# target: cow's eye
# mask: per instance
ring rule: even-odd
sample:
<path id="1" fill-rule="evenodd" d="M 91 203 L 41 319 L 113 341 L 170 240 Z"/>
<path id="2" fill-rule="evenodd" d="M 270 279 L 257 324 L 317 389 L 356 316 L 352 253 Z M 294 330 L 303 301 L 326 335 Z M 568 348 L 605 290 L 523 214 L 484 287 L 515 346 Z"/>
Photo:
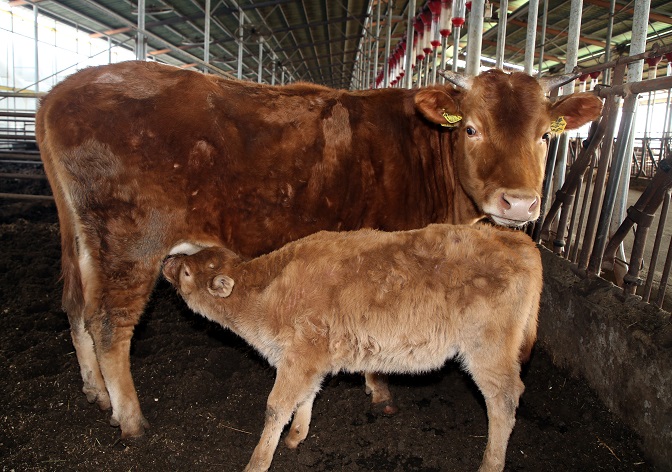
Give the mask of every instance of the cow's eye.
<path id="1" fill-rule="evenodd" d="M 547 142 L 550 141 L 551 137 L 550 133 L 548 132 L 547 132 L 542 136 L 542 140 Z"/>
<path id="2" fill-rule="evenodd" d="M 470 137 L 476 136 L 477 132 L 472 126 L 467 126 L 465 130 L 468 136 L 472 136 Z"/>

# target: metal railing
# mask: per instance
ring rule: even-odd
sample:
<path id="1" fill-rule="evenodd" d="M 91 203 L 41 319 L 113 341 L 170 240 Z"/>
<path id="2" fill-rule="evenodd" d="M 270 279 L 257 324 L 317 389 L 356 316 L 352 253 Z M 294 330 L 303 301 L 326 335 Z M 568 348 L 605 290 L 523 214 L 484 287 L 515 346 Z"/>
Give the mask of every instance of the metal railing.
<path id="1" fill-rule="evenodd" d="M 543 199 L 550 203 L 542 221 L 533 228 L 532 235 L 537 242 L 545 241 L 557 254 L 570 260 L 576 273 L 584 277 L 603 275 L 623 288 L 624 296 L 638 294 L 646 301 L 663 308 L 672 261 L 672 239 L 666 227 L 672 181 L 672 157 L 670 153 L 670 136 L 665 135 L 657 140 L 645 137 L 634 140 L 634 152 L 628 156 L 628 144 L 632 131 L 638 94 L 655 91 L 672 89 L 672 76 L 651 79 L 622 85 L 627 65 L 655 54 L 661 55 L 672 51 L 672 46 L 636 56 L 621 58 L 611 63 L 603 65 L 602 69 L 613 68 L 614 83 L 621 85 L 599 87 L 594 92 L 606 101 L 601 119 L 591 127 L 590 135 L 583 143 L 574 143 L 575 154 L 566 179 L 551 201 L 551 185 L 556 145 L 550 145 Z M 612 217 L 623 193 L 623 166 L 630 166 L 630 176 L 646 179 L 649 183 L 638 198 L 635 190 L 630 193 L 630 200 L 637 200 L 628 209 L 623 221 L 612 222 Z M 661 248 L 665 239 L 671 239 L 662 274 L 656 272 Z M 654 214 L 662 207 L 653 245 L 647 245 L 649 230 L 655 221 Z M 651 296 L 656 280 L 658 284 L 657 299 L 652 303 Z M 617 130 L 618 110 L 622 111 L 620 125 Z M 625 245 L 631 252 L 629 257 L 625 256 Z M 634 240 L 630 241 L 633 228 Z"/>

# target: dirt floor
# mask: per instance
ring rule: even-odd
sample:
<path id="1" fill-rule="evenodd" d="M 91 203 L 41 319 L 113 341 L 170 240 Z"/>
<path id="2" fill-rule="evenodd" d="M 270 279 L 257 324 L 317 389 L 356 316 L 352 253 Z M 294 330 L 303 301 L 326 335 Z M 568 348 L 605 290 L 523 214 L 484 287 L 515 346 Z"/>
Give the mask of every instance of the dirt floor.
<path id="1" fill-rule="evenodd" d="M 265 402 L 274 380 L 274 370 L 241 340 L 189 311 L 165 281 L 159 282 L 134 339 L 131 357 L 133 373 L 145 415 L 152 425 L 145 442 L 130 445 L 119 440 L 119 430 L 108 425 L 109 415 L 88 404 L 81 390 L 81 381 L 65 315 L 60 308 L 59 230 L 53 204 L 0 202 L 0 470 L 5 471 L 242 471 L 256 444 L 263 424 Z M 451 362 L 440 371 L 422 376 L 393 376 L 391 385 L 401 410 L 395 417 L 379 417 L 371 412 L 360 375 L 338 375 L 327 379 L 314 405 L 313 423 L 307 440 L 295 451 L 280 444 L 271 469 L 275 471 L 461 471 L 477 469 L 486 443 L 487 421 L 483 399 L 467 374 Z M 653 471 L 638 445 L 638 438 L 610 413 L 583 382 L 554 367 L 547 353 L 537 347 L 522 376 L 526 389 L 517 413 L 517 422 L 508 447 L 506 471 Z"/>

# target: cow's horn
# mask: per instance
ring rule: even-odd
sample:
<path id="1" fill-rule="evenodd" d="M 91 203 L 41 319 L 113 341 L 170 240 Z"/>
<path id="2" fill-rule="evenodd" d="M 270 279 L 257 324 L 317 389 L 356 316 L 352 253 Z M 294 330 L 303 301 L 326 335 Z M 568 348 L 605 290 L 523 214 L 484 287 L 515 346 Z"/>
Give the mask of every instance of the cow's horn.
<path id="1" fill-rule="evenodd" d="M 566 84 L 574 80 L 580 76 L 580 72 L 573 72 L 571 73 L 554 76 L 547 76 L 539 78 L 538 81 L 540 85 L 545 92 L 548 92 L 556 88 Z"/>
<path id="2" fill-rule="evenodd" d="M 471 82 L 472 78 L 459 73 L 454 72 L 441 69 L 437 69 L 437 72 L 448 81 L 458 87 L 467 90 L 471 88 Z"/>

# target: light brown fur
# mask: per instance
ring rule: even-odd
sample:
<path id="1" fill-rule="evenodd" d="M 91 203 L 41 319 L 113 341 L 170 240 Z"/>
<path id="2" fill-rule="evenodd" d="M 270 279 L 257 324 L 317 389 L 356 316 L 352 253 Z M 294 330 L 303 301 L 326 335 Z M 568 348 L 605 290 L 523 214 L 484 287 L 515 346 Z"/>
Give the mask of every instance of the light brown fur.
<path id="1" fill-rule="evenodd" d="M 456 90 L 451 86 L 350 92 L 305 84 L 277 87 L 233 81 L 155 63 L 128 62 L 81 70 L 52 89 L 42 102 L 36 118 L 36 133 L 44 166 L 58 209 L 62 242 L 63 305 L 68 314 L 87 399 L 105 409 L 112 408 L 111 423 L 120 425 L 123 437 L 143 436 L 148 424 L 141 411 L 131 375 L 128 345 L 160 271 L 161 261 L 177 249 L 223 245 L 248 257 L 266 253 L 318 230 L 350 230 L 367 227 L 392 231 L 417 228 L 433 223 L 471 224 L 486 216 L 506 225 L 516 225 L 537 218 L 547 142 L 542 139 L 552 120 L 563 114 L 574 128 L 598 116 L 602 102 L 593 95 L 578 94 L 551 105 L 536 80 L 526 75 L 491 71 L 473 79 L 472 91 Z M 391 399 L 383 381 L 368 377 L 373 399 L 390 405 Z M 464 115 L 457 129 L 443 127 L 442 111 Z M 481 132 L 475 139 L 466 135 L 469 122 Z"/>
<path id="2" fill-rule="evenodd" d="M 483 226 L 432 225 L 420 230 L 391 233 L 366 230 L 339 233 L 321 232 L 289 244 L 270 254 L 246 261 L 225 248 L 209 248 L 190 256 L 178 255 L 166 260 L 163 274 L 174 284 L 190 308 L 242 336 L 277 368 L 276 382 L 269 396 L 264 430 L 246 471 L 265 471 L 269 467 L 282 430 L 294 412 L 294 419 L 285 442 L 295 448 L 307 435 L 313 401 L 325 375 L 342 372 L 420 373 L 439 368 L 449 359 L 457 356 L 485 397 L 489 421 L 488 442 L 480 471 L 502 471 L 507 442 L 515 421 L 515 411 L 524 388 L 519 376 L 521 359 L 527 359 L 535 339 L 542 280 L 541 258 L 533 242 L 523 233 Z"/>

